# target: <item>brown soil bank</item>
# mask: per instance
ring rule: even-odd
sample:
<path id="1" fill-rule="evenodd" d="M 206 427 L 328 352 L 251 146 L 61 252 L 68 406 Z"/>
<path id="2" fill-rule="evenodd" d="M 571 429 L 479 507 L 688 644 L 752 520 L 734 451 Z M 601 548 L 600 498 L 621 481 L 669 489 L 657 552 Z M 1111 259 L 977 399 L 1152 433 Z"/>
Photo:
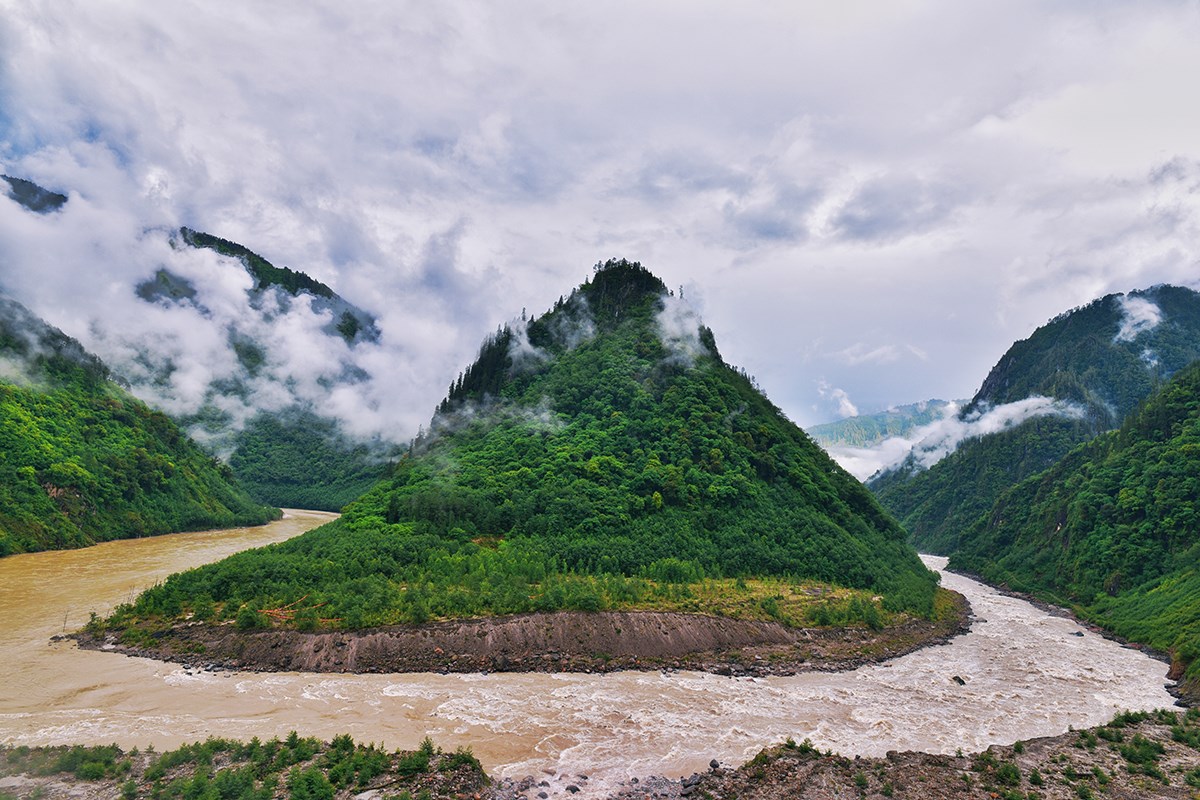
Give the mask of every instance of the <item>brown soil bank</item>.
<path id="1" fill-rule="evenodd" d="M 440 622 L 417 626 L 397 626 L 352 632 L 301 632 L 285 628 L 245 633 L 228 624 L 182 623 L 160 634 L 154 647 L 128 647 L 109 637 L 76 636 L 82 647 L 107 649 L 202 667 L 265 671 L 342 672 L 363 673 L 521 671 L 610 671 L 626 669 L 696 669 L 735 675 L 791 674 L 805 670 L 839 670 L 893 658 L 929 645 L 944 642 L 969 628 L 969 604 L 956 594 L 956 614 L 942 621 L 912 620 L 877 632 L 866 628 L 798 629 L 775 623 L 690 614 L 655 612 L 565 612 Z"/>

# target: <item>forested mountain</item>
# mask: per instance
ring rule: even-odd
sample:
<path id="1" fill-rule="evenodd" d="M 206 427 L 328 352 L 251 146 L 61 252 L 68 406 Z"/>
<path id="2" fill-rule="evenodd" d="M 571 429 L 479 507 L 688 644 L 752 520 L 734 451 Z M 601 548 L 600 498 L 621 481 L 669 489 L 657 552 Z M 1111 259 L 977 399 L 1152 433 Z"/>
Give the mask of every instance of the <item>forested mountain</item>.
<path id="1" fill-rule="evenodd" d="M 256 334 L 256 326 L 234 327 L 229 330 L 230 343 L 243 369 L 241 376 L 213 382 L 208 388 L 206 401 L 197 413 L 181 416 L 179 422 L 200 435 L 210 448 L 227 455 L 229 463 L 244 485 L 259 501 L 278 506 L 336 510 L 371 486 L 380 476 L 385 461 L 396 454 L 396 447 L 380 441 L 356 442 L 345 435 L 338 420 L 320 414 L 311 403 L 296 402 L 284 407 L 253 410 L 243 424 L 223 409 L 229 397 L 238 397 L 251 409 L 262 382 L 286 384 L 290 376 L 268 376 L 264 365 L 272 358 L 271 345 Z M 239 262 L 255 281 L 247 299 L 248 311 L 260 321 L 293 309 L 293 298 L 302 298 L 308 314 L 330 318 L 324 325 L 325 334 L 342 338 L 349 347 L 377 341 L 380 334 L 374 317 L 336 294 L 332 289 L 302 272 L 275 266 L 243 245 L 183 227 L 180 232 L 180 246 L 209 249 Z M 171 305 L 198 304 L 197 291 L 190 281 L 161 268 L 152 279 L 137 286 L 138 296 L 149 302 Z M 350 368 L 329 383 L 351 385 L 364 377 Z"/>
<path id="2" fill-rule="evenodd" d="M 251 296 L 251 306 L 261 311 L 264 294 L 274 287 L 281 289 L 283 297 L 296 297 L 306 294 L 314 314 L 330 313 L 332 321 L 326 325 L 326 333 L 340 335 L 350 344 L 362 341 L 377 341 L 380 334 L 373 316 L 342 298 L 326 285 L 301 272 L 285 267 L 276 267 L 264 258 L 242 245 L 205 233 L 184 227 L 180 231 L 181 240 L 192 247 L 205 248 L 238 260 L 255 281 Z M 186 285 L 186 280 L 160 271 L 153 282 L 147 282 L 138 287 L 144 299 L 152 300 L 162 296 L 156 289 L 164 280 L 173 286 Z M 290 305 L 285 298 L 283 304 L 285 309 Z"/>
<path id="3" fill-rule="evenodd" d="M 208 528 L 265 523 L 279 512 L 254 503 L 233 479 L 228 469 L 203 452 L 164 415 L 151 410 L 112 381 L 106 366 L 70 338 L 44 323 L 15 301 L 0 297 L 0 555 L 46 549 L 77 547 L 105 540 Z"/>
<path id="4" fill-rule="evenodd" d="M 867 447 L 893 437 L 904 437 L 915 429 L 940 419 L 946 414 L 950 402 L 938 399 L 898 406 L 875 414 L 865 414 L 806 428 L 806 432 L 819 444 L 827 449 L 841 447 Z"/>
<path id="5" fill-rule="evenodd" d="M 60 209 L 69 199 L 63 194 L 48 190 L 30 181 L 6 175 L 0 175 L 0 179 L 7 183 L 6 190 L 8 196 L 29 210 L 36 213 L 47 213 Z"/>
<path id="6" fill-rule="evenodd" d="M 314 626 L 317 615 L 347 628 L 455 616 L 569 608 L 591 610 L 635 602 L 651 593 L 647 580 L 693 611 L 707 610 L 686 586 L 704 576 L 809 578 L 868 591 L 858 613 L 932 612 L 937 577 L 923 567 L 900 528 L 863 486 L 841 469 L 740 374 L 722 361 L 711 332 L 643 266 L 621 260 L 598 265 L 591 279 L 537 320 L 502 328 L 484 343 L 478 359 L 454 381 L 431 426 L 384 480 L 346 508 L 342 519 L 300 537 L 174 577 L 137 600 L 137 615 L 171 615 L 192 607 L 255 625 L 255 609 L 284 609 L 274 616 Z M 775 614 L 778 596 L 763 598 L 761 608 Z"/>
<path id="7" fill-rule="evenodd" d="M 241 483 L 256 498 L 268 498 L 272 505 L 293 508 L 336 510 L 363 494 L 389 472 L 389 460 L 400 457 L 401 448 L 378 445 L 370 446 L 354 441 L 343 434 L 335 421 L 321 416 L 308 409 L 294 407 L 280 412 L 261 413 L 250 419 L 238 436 L 229 464 Z"/>
<path id="8" fill-rule="evenodd" d="M 144 235 L 166 239 L 172 256 L 131 279 L 127 274 L 131 316 L 140 319 L 170 318 L 160 331 L 87 328 L 93 349 L 108 355 L 110 367 L 136 396 L 164 410 L 208 451 L 233 465 L 246 489 L 262 504 L 334 510 L 363 492 L 380 477 L 382 466 L 397 453 L 398 443 L 348 437 L 341 420 L 322 411 L 331 392 L 352 390 L 369 377 L 352 356 L 377 344 L 381 334 L 374 316 L 338 295 L 331 287 L 300 271 L 277 266 L 244 245 L 185 227 L 173 231 L 151 230 Z M 69 197 L 21 178 L 0 175 L 0 188 L 56 235 L 72 222 L 66 215 L 50 213 L 66 208 Z M 199 360 L 180 339 L 212 343 Z M 202 361 L 205 380 L 197 380 L 189 359 Z M 248 289 L 238 289 L 237 271 L 250 277 Z M 306 356 L 314 350 L 324 354 L 319 366 Z M 197 255 L 205 252 L 220 255 L 215 264 Z"/>
<path id="9" fill-rule="evenodd" d="M 1080 607 L 1086 615 L 1126 637 L 1172 652 L 1181 664 L 1192 664 L 1200 654 L 1200 366 L 1199 362 L 1181 372 L 1116 430 L 1102 435 L 1072 451 L 1051 468 L 1014 486 L 967 532 L 949 565 L 981 574 L 989 580 Z M 1188 673 L 1192 681 L 1200 678 L 1195 668 Z"/>
<path id="10" fill-rule="evenodd" d="M 1022 408 L 1011 404 L 1033 403 L 1042 413 L 1014 412 L 1006 425 L 983 435 L 968 438 L 953 453 L 924 470 L 915 454 L 897 469 L 873 478 L 870 484 L 882 503 L 900 519 L 920 549 L 947 554 L 956 551 L 961 536 L 1008 488 L 1054 464 L 1073 447 L 1115 426 L 1162 382 L 1200 356 L 1200 294 L 1182 287 L 1159 286 L 1125 295 L 1109 295 L 1057 317 L 1008 349 L 958 417 L 966 428 L 996 409 Z M 1052 406 L 1035 402 L 1036 397 L 1055 401 Z"/>

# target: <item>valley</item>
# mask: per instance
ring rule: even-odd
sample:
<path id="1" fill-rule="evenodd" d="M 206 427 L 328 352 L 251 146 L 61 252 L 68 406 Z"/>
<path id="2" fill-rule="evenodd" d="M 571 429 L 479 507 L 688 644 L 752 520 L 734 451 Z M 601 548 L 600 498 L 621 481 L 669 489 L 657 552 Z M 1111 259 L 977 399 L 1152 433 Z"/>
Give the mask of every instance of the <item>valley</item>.
<path id="1" fill-rule="evenodd" d="M 101 614 L 170 573 L 227 555 L 240 547 L 285 539 L 330 517 L 309 512 L 289 512 L 283 520 L 258 528 L 113 542 L 79 550 L 20 555 L 0 560 L 0 620 L 7 692 L 0 704 L 0 740 L 10 745 L 71 743 L 166 749 L 214 735 L 237 739 L 284 737 L 293 729 L 327 741 L 343 733 L 390 748 L 416 749 L 426 735 L 449 751 L 469 746 L 494 778 L 546 777 L 566 796 L 561 776 L 590 775 L 588 791 L 599 797 L 635 776 L 704 773 L 711 758 L 736 767 L 770 742 L 805 739 L 846 756 L 881 757 L 893 749 L 950 754 L 1102 724 L 1122 709 L 1148 710 L 1174 703 L 1163 687 L 1166 665 L 1055 615 L 960 576 L 944 573 L 944 585 L 969 597 L 976 618 L 969 633 L 897 659 L 844 672 L 809 672 L 788 677 L 742 678 L 675 670 L 602 674 L 531 673 L 368 675 L 213 671 L 80 648 L 49 638 L 84 624 L 91 610 Z"/>

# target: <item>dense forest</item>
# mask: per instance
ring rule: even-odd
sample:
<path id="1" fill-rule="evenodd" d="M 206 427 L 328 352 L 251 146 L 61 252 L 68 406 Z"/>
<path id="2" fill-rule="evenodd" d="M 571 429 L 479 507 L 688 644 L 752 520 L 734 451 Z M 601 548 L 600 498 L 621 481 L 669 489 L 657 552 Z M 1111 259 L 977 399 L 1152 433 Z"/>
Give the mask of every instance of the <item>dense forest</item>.
<path id="1" fill-rule="evenodd" d="M 823 581 L 862 590 L 856 613 L 861 620 L 889 612 L 932 613 L 937 580 L 906 543 L 904 532 L 861 484 L 844 472 L 739 373 L 722 362 L 712 335 L 641 265 L 621 260 L 598 265 L 592 278 L 539 319 L 502 328 L 484 343 L 478 359 L 454 381 L 427 434 L 418 438 L 385 479 L 345 509 L 342 519 L 295 539 L 174 576 L 117 613 L 117 618 L 218 614 L 249 627 L 287 619 L 302 627 L 330 624 L 352 627 L 441 617 L 568 608 L 594 610 L 637 601 L 657 592 L 686 597 L 696 581 L 722 579 L 731 585 L 759 577 Z"/>
<path id="2" fill-rule="evenodd" d="M 964 419 L 985 409 L 1039 395 L 1070 403 L 1079 410 L 1079 417 L 1039 416 L 1005 430 L 964 442 L 957 451 L 926 470 L 915 467 L 915 459 L 869 482 L 881 502 L 900 520 L 922 551 L 952 554 L 961 535 L 1009 488 L 1054 464 L 1077 445 L 1117 425 L 1162 382 L 1200 356 L 1200 294 L 1181 287 L 1159 286 L 1126 295 L 1110 295 L 1058 316 L 1009 349 L 990 372 L 978 392 L 960 414 Z M 1160 318 L 1154 326 L 1128 328 L 1126 304 L 1152 304 Z"/>
<path id="3" fill-rule="evenodd" d="M 255 499 L 272 506 L 336 511 L 363 494 L 386 475 L 390 461 L 400 456 L 397 448 L 379 443 L 367 444 L 353 441 L 343 434 L 335 421 L 321 416 L 309 409 L 298 407 L 271 413 L 261 413 L 250 419 L 236 438 L 236 448 L 230 456 L 229 464 L 240 482 Z"/>
<path id="4" fill-rule="evenodd" d="M 47 549 L 77 547 L 105 540 L 178 531 L 263 523 L 279 515 L 276 509 L 255 504 L 232 478 L 229 469 L 200 450 L 169 418 L 144 406 L 110 379 L 107 367 L 73 340 L 41 321 L 16 302 L 0 297 L 0 555 Z"/>
<path id="5" fill-rule="evenodd" d="M 1195 663 L 1200 651 L 1200 369 L 1200 362 L 1183 371 L 1116 429 L 1077 448 L 1050 469 L 1028 479 L 1005 493 L 990 512 L 967 531 L 950 563 L 951 567 L 980 573 L 987 579 L 1081 608 L 1086 615 L 1125 636 L 1172 652 L 1181 663 Z"/>

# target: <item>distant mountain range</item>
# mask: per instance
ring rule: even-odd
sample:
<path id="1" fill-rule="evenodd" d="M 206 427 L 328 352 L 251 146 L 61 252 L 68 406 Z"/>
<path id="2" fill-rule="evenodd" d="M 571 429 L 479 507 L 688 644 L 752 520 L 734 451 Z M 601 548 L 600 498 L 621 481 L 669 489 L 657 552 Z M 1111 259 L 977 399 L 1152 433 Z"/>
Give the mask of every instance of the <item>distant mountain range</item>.
<path id="1" fill-rule="evenodd" d="M 893 407 L 879 413 L 855 416 L 832 422 L 806 428 L 806 432 L 818 443 L 827 449 L 845 447 L 869 447 L 890 438 L 908 436 L 916 429 L 943 418 L 949 411 L 953 412 L 960 404 L 953 401 L 932 399 L 926 401 Z"/>

